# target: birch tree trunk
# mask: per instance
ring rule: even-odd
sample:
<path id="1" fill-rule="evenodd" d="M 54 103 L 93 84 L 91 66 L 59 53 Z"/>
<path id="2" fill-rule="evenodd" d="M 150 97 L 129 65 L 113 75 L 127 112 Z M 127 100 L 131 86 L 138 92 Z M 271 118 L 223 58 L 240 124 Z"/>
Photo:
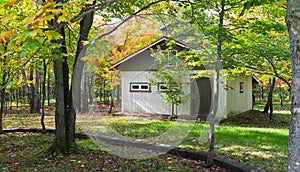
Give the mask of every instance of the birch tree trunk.
<path id="1" fill-rule="evenodd" d="M 215 81 L 216 87 L 216 91 L 214 91 L 213 106 L 212 112 L 211 113 L 209 117 L 210 133 L 210 144 L 207 156 L 207 164 L 205 164 L 209 167 L 213 166 L 213 159 L 215 140 L 215 136 L 214 138 L 215 130 L 215 118 L 217 113 L 219 101 L 219 79 L 220 74 L 221 66 L 220 67 L 222 53 L 223 33 L 224 26 L 223 21 L 224 23 L 225 9 L 225 0 L 221 0 L 219 16 L 218 32 L 217 39 L 218 39 L 217 54 L 215 65 L 216 75 Z"/>
<path id="2" fill-rule="evenodd" d="M 292 65 L 292 92 L 291 90 L 292 95 L 291 100 L 291 116 L 289 136 L 288 145 L 288 170 L 286 171 L 293 172 L 300 171 L 300 131 L 300 86 L 299 88 L 300 82 L 300 72 L 299 74 L 300 68 L 300 0 L 287 0 L 287 4 L 286 23 L 288 28 L 290 48 L 290 53 Z"/>

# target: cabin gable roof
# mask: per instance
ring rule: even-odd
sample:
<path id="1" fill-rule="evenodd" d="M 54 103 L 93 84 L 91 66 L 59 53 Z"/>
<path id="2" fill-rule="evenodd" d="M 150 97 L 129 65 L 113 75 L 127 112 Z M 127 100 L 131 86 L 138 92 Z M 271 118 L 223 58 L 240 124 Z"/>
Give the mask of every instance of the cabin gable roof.
<path id="1" fill-rule="evenodd" d="M 142 54 L 143 53 L 147 53 L 145 52 L 151 48 L 156 47 L 159 45 L 164 44 L 162 43 L 168 40 L 169 39 L 173 39 L 166 36 L 164 36 L 160 38 L 148 45 L 140 49 L 128 56 L 120 60 L 112 65 L 112 68 L 117 68 L 122 64 Z M 187 48 L 187 45 L 186 45 L 175 40 L 176 45 L 178 45 L 178 46 L 183 48 Z"/>

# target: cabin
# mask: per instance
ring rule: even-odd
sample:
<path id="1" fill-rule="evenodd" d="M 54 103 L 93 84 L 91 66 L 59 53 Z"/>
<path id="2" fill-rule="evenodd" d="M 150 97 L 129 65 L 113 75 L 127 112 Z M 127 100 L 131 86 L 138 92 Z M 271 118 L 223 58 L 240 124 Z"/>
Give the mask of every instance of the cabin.
<path id="1" fill-rule="evenodd" d="M 182 101 L 174 107 L 171 103 L 166 100 L 166 92 L 169 87 L 166 87 L 166 83 L 163 78 L 158 78 L 157 75 L 158 70 L 152 70 L 157 63 L 159 57 L 152 52 L 158 52 L 158 51 L 166 53 L 170 56 L 170 52 L 167 45 L 170 38 L 164 36 L 130 55 L 111 65 L 120 72 L 122 96 L 121 109 L 120 113 L 149 114 L 169 114 L 174 110 L 178 116 L 197 116 L 206 115 L 215 109 L 213 105 L 217 105 L 217 116 L 221 119 L 247 111 L 252 109 L 252 76 L 248 75 L 244 75 L 233 77 L 229 79 L 222 75 L 221 75 L 219 84 L 216 84 L 215 79 L 216 76 L 214 72 L 209 78 L 208 76 L 193 78 L 197 72 L 207 70 L 200 67 L 187 70 L 179 69 L 171 65 L 166 66 L 170 68 L 170 70 L 181 71 L 181 76 L 173 76 L 177 78 L 176 82 L 180 83 L 180 91 L 183 92 L 184 101 Z M 185 44 L 175 40 L 175 49 L 177 53 L 189 47 Z M 219 87 L 218 96 L 218 101 L 214 101 L 217 99 L 215 95 L 217 86 Z"/>

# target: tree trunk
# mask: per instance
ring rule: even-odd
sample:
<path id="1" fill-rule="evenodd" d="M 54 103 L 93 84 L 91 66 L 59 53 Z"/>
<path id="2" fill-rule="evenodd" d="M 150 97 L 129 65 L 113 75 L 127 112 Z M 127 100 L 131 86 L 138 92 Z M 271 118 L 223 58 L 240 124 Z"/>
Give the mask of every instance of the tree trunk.
<path id="1" fill-rule="evenodd" d="M 20 89 L 19 87 L 16 91 L 16 108 L 20 107 L 19 106 L 19 97 L 20 93 L 19 95 Z"/>
<path id="2" fill-rule="evenodd" d="M 5 89 L 6 79 L 6 75 L 4 71 L 2 75 L 2 80 L 0 94 L 1 94 L 0 101 L 0 134 L 3 134 L 3 117 L 5 106 Z"/>
<path id="3" fill-rule="evenodd" d="M 27 98 L 27 103 L 30 104 L 31 100 L 30 94 L 31 96 L 29 89 L 29 87 L 27 83 L 27 78 L 26 73 L 24 68 L 22 68 L 21 71 L 23 79 L 23 81 L 25 84 L 24 88 L 24 92 L 23 93 L 25 92 L 25 94 Z"/>
<path id="4" fill-rule="evenodd" d="M 50 105 L 50 91 L 51 93 L 50 86 L 50 79 L 51 77 L 50 70 L 48 70 L 47 86 L 47 98 L 48 108 Z"/>
<path id="5" fill-rule="evenodd" d="M 114 89 L 112 89 L 111 92 L 111 97 L 109 109 L 108 113 L 111 114 L 112 112 L 112 110 L 114 106 L 114 99 L 113 101 L 114 97 L 113 95 Z"/>
<path id="6" fill-rule="evenodd" d="M 34 89 L 33 78 L 33 74 L 34 70 L 33 72 L 33 67 L 30 67 L 30 70 L 29 79 L 31 83 L 30 84 L 30 94 L 29 92 L 30 96 L 29 94 L 30 98 L 30 103 L 29 101 L 30 107 L 30 114 L 34 113 L 33 110 L 34 106 L 33 108 L 34 104 L 34 91 L 35 93 Z"/>
<path id="7" fill-rule="evenodd" d="M 40 95 L 39 91 L 40 83 L 39 81 L 40 79 L 39 64 L 37 60 L 36 64 L 36 68 L 35 83 L 35 87 L 34 85 L 33 90 L 32 95 L 33 93 L 33 98 L 32 113 L 40 113 Z"/>
<path id="8" fill-rule="evenodd" d="M 82 111 L 81 108 L 81 87 L 82 75 L 84 64 L 84 62 L 80 59 L 85 55 L 86 51 L 86 48 L 88 48 L 84 46 L 83 41 L 87 41 L 88 39 L 88 35 L 93 22 L 93 19 L 94 13 L 92 12 L 88 14 L 80 21 L 80 30 L 79 37 L 77 43 L 77 47 L 74 66 L 73 68 L 77 71 L 73 71 L 77 73 L 78 74 L 73 74 L 72 77 L 72 87 L 73 95 L 76 95 L 76 100 L 73 100 L 76 111 L 80 113 Z M 95 4 L 96 0 L 92 3 Z"/>
<path id="9" fill-rule="evenodd" d="M 88 91 L 89 80 L 89 76 L 87 68 L 87 63 L 84 67 L 82 84 L 82 93 L 81 98 L 82 96 L 82 102 L 81 113 L 87 113 L 89 111 L 88 108 L 89 103 L 88 102 L 89 99 L 88 96 L 89 89 Z"/>
<path id="10" fill-rule="evenodd" d="M 94 102 L 94 97 L 95 97 L 93 88 L 94 86 L 94 80 L 95 78 L 93 74 L 91 74 L 89 78 L 89 88 L 88 86 L 89 93 L 89 97 L 88 95 L 89 99 L 89 105 L 92 105 Z"/>
<path id="11" fill-rule="evenodd" d="M 215 63 L 216 71 L 216 80 L 215 78 L 216 84 L 216 90 L 214 94 L 213 109 L 209 117 L 210 133 L 210 144 L 207 156 L 207 164 L 205 164 L 209 167 L 213 166 L 213 159 L 215 140 L 214 134 L 215 132 L 215 117 L 217 113 L 218 108 L 219 94 L 219 77 L 221 68 L 220 63 L 221 63 L 222 49 L 223 38 L 223 34 L 224 24 L 223 26 L 225 11 L 225 0 L 221 0 L 219 16 L 218 33 L 217 38 L 218 42 L 217 49 L 217 58 Z"/>
<path id="12" fill-rule="evenodd" d="M 56 108 L 58 108 L 56 115 L 58 120 L 57 125 L 64 125 L 63 127 L 59 128 L 60 132 L 56 132 L 56 140 L 56 144 L 62 153 L 69 153 L 75 144 L 75 127 L 76 115 L 73 102 L 73 97 L 72 99 L 74 88 L 72 87 L 78 85 L 73 83 L 76 82 L 76 71 L 73 71 L 71 88 L 69 88 L 69 71 L 68 64 L 66 56 L 64 56 L 64 62 L 59 61 L 55 61 L 56 91 Z M 77 48 L 74 66 L 74 70 L 78 62 L 82 62 L 81 58 L 85 53 L 86 49 L 83 45 L 83 41 L 82 37 L 87 39 L 87 36 L 93 22 L 93 13 L 89 13 L 81 20 L 80 25 L 80 37 L 78 40 L 79 46 Z M 65 53 L 67 53 L 64 28 L 61 28 L 57 31 L 64 37 L 59 42 L 62 46 L 60 50 L 61 56 Z M 64 103 L 60 103 L 62 99 Z M 65 122 L 61 122 L 62 119 Z"/>
<path id="13" fill-rule="evenodd" d="M 46 60 L 43 60 L 43 70 L 44 68 L 43 77 L 42 93 L 42 110 L 41 121 L 41 125 L 44 132 L 46 128 L 45 127 L 44 119 L 45 115 L 45 107 L 46 91 L 46 83 L 47 67 Z"/>
<path id="14" fill-rule="evenodd" d="M 264 96 L 264 86 L 262 84 L 261 89 L 261 99 L 263 102 Z"/>
<path id="15" fill-rule="evenodd" d="M 273 112 L 273 102 L 272 100 L 273 96 L 273 92 L 275 85 L 276 80 L 275 77 L 271 80 L 270 78 L 269 81 L 269 89 L 267 102 L 264 108 L 263 114 L 264 113 L 268 113 L 269 109 L 270 109 L 269 119 L 272 120 Z"/>
<path id="16" fill-rule="evenodd" d="M 300 20 L 299 16 L 300 12 L 300 5 L 299 0 L 287 0 L 287 4 L 286 23 L 288 28 L 290 48 L 290 52 L 292 64 L 292 87 L 291 94 L 292 92 L 291 105 L 291 117 L 289 134 L 288 145 L 288 167 L 287 171 L 291 172 L 300 171 L 300 148 L 299 150 L 300 144 L 300 104 L 300 91 L 299 87 L 300 83 L 300 72 L 299 74 L 300 68 Z"/>
<path id="17" fill-rule="evenodd" d="M 55 60 L 54 63 L 55 82 L 56 96 L 56 101 L 55 120 L 55 121 L 56 141 L 54 146 L 58 148 L 59 151 L 63 153 L 67 153 L 68 152 L 66 140 L 66 136 L 65 113 L 64 88 L 63 70 L 63 66 L 62 61 L 58 60 Z"/>
<path id="18" fill-rule="evenodd" d="M 280 103 L 281 107 L 283 107 L 283 100 L 282 91 L 280 86 L 278 86 L 278 91 Z"/>
<path id="19" fill-rule="evenodd" d="M 121 105 L 120 101 L 121 103 L 120 95 L 120 85 L 117 85 L 117 97 L 116 95 L 117 98 L 116 103 L 117 101 L 117 106 L 121 106 Z"/>
<path id="20" fill-rule="evenodd" d="M 270 94 L 271 94 L 270 98 L 269 102 L 270 101 L 269 103 L 270 107 L 269 120 L 272 121 L 273 119 L 273 92 L 275 84 L 275 76 L 272 81 L 271 89 Z"/>

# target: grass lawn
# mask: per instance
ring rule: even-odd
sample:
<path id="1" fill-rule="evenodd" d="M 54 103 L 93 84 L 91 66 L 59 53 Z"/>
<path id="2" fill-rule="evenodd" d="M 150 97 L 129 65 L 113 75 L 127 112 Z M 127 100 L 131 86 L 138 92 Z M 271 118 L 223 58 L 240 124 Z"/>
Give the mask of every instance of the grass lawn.
<path id="1" fill-rule="evenodd" d="M 224 120 L 222 123 L 216 126 L 215 141 L 215 152 L 220 155 L 251 165 L 271 171 L 286 171 L 287 157 L 287 150 L 288 130 L 290 115 L 286 106 L 274 112 L 274 121 L 268 121 L 268 115 L 255 111 L 250 112 L 242 116 L 238 116 Z M 114 117 L 105 116 L 104 118 L 94 117 L 82 116 L 78 118 L 77 131 L 86 131 L 86 127 L 95 129 L 93 132 L 101 131 L 101 134 L 109 136 L 110 134 L 107 128 L 111 129 L 122 136 L 147 141 L 147 139 L 158 136 L 174 126 L 185 126 L 188 122 L 170 121 L 156 120 L 158 119 L 148 120 L 142 118 Z M 188 149 L 192 149 L 208 151 L 208 126 L 203 123 L 193 123 L 192 129 L 179 146 Z M 29 115 L 19 114 L 17 115 L 8 115 L 4 117 L 4 126 L 7 128 L 21 127 L 26 128 L 40 128 L 39 121 L 39 115 Z M 91 150 L 98 150 L 91 141 L 83 140 L 78 142 L 81 146 Z M 54 117 L 50 115 L 45 117 L 47 128 L 54 128 Z M 126 160 L 120 160 L 118 167 L 125 168 L 121 165 L 128 161 Z M 264 106 L 256 106 L 255 109 L 260 110 Z M 145 159 L 141 164 L 146 163 L 150 163 Z M 179 167 L 179 169 L 185 169 L 184 165 Z M 154 163 L 159 160 L 151 159 L 149 161 L 156 161 Z M 44 136 L 46 141 L 49 136 Z M 153 170 L 154 167 L 148 167 Z M 0 164 L 4 161 L 1 159 Z M 82 161 L 81 159 L 75 162 Z M 5 143 L 4 141 L 1 145 Z"/>

